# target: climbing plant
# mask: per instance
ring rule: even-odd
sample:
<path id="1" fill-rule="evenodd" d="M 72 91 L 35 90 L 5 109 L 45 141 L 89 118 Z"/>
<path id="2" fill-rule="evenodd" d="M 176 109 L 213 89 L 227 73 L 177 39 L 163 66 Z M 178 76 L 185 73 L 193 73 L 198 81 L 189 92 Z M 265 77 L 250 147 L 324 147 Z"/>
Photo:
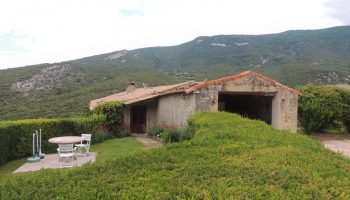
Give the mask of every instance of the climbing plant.
<path id="1" fill-rule="evenodd" d="M 105 115 L 105 123 L 104 123 L 107 128 L 111 130 L 119 130 L 121 127 L 123 123 L 123 113 L 124 103 L 120 101 L 113 101 L 111 102 L 107 102 L 96 106 L 93 112 L 97 114 L 101 114 Z"/>

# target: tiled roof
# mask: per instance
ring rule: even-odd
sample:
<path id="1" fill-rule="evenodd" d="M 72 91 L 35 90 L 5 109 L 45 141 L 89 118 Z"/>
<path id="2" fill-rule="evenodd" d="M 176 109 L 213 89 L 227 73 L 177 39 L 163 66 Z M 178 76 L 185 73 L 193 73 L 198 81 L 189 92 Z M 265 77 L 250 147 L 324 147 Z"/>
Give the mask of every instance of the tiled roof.
<path id="1" fill-rule="evenodd" d="M 126 91 L 115 94 L 101 98 L 90 101 L 90 109 L 94 109 L 98 104 L 105 102 L 114 101 L 118 100 L 119 101 L 123 101 L 126 105 L 142 101 L 169 94 L 180 93 L 184 93 L 186 89 L 187 89 L 196 85 L 200 83 L 197 82 L 192 81 L 178 84 L 162 86 L 143 88 L 135 88 L 133 91 L 129 92 Z"/>
<path id="2" fill-rule="evenodd" d="M 123 101 L 127 105 L 161 96 L 170 94 L 181 93 L 191 93 L 206 87 L 210 85 L 214 85 L 234 80 L 242 78 L 249 76 L 255 76 L 269 82 L 274 86 L 286 89 L 301 96 L 301 93 L 298 91 L 281 84 L 276 81 L 261 74 L 250 71 L 246 71 L 239 74 L 206 82 L 196 82 L 192 81 L 171 85 L 153 87 L 145 88 L 137 88 L 130 92 L 125 91 L 115 94 L 101 98 L 90 101 L 90 109 L 93 109 L 100 103 L 112 101 Z"/>
<path id="3" fill-rule="evenodd" d="M 246 77 L 251 76 L 255 76 L 260 78 L 271 83 L 273 85 L 277 87 L 280 87 L 288 90 L 291 92 L 301 95 L 301 94 L 299 91 L 286 86 L 270 78 L 258 73 L 253 72 L 248 70 L 249 71 L 245 71 L 239 74 L 234 75 L 227 77 L 222 78 L 206 82 L 200 83 L 192 87 L 185 90 L 186 93 L 190 93 L 195 91 L 206 87 L 210 85 L 214 85 L 230 81 Z"/>

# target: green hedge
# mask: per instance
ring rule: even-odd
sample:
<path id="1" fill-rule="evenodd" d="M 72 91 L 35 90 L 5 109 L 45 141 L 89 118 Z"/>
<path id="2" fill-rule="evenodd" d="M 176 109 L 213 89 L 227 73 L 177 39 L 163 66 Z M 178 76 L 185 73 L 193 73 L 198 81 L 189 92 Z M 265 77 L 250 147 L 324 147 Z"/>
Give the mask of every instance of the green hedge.
<path id="1" fill-rule="evenodd" d="M 49 138 L 60 136 L 73 135 L 79 135 L 82 133 L 92 133 L 92 143 L 100 142 L 103 140 L 115 136 L 111 133 L 101 127 L 106 118 L 103 116 L 94 115 L 86 118 L 80 117 L 82 118 L 53 119 L 37 119 L 13 121 L 0 122 L 0 165 L 6 163 L 7 161 L 28 156 L 32 153 L 32 135 L 37 129 L 42 128 L 42 148 L 44 153 L 55 152 L 57 145 L 51 144 L 48 141 Z"/>
<path id="2" fill-rule="evenodd" d="M 78 168 L 52 170 L 48 169 L 26 174 L 17 174 L 0 181 L 0 199 L 145 199 L 350 199 L 350 160 L 341 155 L 328 150 L 319 142 L 304 135 L 276 130 L 267 124 L 260 121 L 246 119 L 234 114 L 217 112 L 215 113 L 198 113 L 189 120 L 191 129 L 194 133 L 194 137 L 188 141 L 166 145 L 162 148 L 144 151 L 134 155 L 83 166 Z"/>
<path id="3" fill-rule="evenodd" d="M 341 97 L 343 104 L 343 109 L 341 111 L 341 119 L 340 119 L 343 123 L 348 133 L 350 133 L 350 90 L 341 88 L 338 88 L 337 90 Z"/>
<path id="4" fill-rule="evenodd" d="M 350 92 L 344 89 L 338 87 L 332 86 L 317 86 L 312 84 L 308 84 L 308 85 L 297 88 L 304 94 L 299 98 L 298 117 L 299 122 L 305 133 L 309 134 L 313 132 L 318 132 L 335 124 L 335 122 L 342 122 L 347 128 L 349 132 L 350 128 L 349 126 L 350 118 Z"/>
<path id="5" fill-rule="evenodd" d="M 334 86 L 318 86 L 310 84 L 305 86 L 297 88 L 304 94 L 299 98 L 298 117 L 300 124 L 304 131 L 304 132 L 308 134 L 313 132 L 320 131 L 325 128 L 329 127 L 334 120 L 339 119 L 342 108 L 342 102 L 341 97 Z"/>

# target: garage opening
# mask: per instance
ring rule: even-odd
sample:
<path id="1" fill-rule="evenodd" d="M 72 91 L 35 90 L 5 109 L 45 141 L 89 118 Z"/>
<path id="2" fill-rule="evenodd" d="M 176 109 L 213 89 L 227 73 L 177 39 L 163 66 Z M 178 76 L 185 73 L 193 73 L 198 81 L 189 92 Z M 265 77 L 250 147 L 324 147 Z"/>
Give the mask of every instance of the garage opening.
<path id="1" fill-rule="evenodd" d="M 251 119 L 256 119 L 264 121 L 269 124 L 271 124 L 272 116 L 272 100 L 275 94 L 265 93 L 231 93 L 229 94 L 219 94 L 219 111 L 224 111 L 228 112 L 237 113 L 242 116 L 247 117 Z"/>

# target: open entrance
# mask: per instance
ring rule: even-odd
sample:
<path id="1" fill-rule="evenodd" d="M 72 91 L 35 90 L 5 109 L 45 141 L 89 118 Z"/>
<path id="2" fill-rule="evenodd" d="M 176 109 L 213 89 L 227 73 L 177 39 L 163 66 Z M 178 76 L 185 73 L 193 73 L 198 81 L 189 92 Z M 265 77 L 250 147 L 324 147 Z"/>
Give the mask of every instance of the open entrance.
<path id="1" fill-rule="evenodd" d="M 269 124 L 271 124 L 272 116 L 272 101 L 274 93 L 227 93 L 223 94 L 219 94 L 219 111 L 224 111 L 228 112 L 237 113 L 243 116 L 247 117 L 251 119 L 256 119 L 264 121 Z"/>
<path id="2" fill-rule="evenodd" d="M 142 105 L 139 105 L 131 107 L 130 112 L 130 128 L 132 133 L 145 133 L 146 127 L 146 106 Z"/>

